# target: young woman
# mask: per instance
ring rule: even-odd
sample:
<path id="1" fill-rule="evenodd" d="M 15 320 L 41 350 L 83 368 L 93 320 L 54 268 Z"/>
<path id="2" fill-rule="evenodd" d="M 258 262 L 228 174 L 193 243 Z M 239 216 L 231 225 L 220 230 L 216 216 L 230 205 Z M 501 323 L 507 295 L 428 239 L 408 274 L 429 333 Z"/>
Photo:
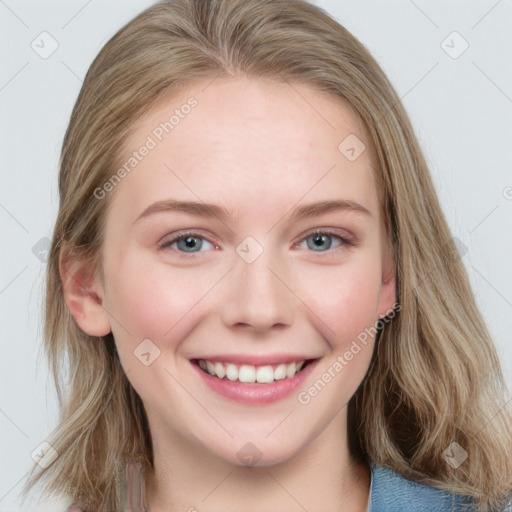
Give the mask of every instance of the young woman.
<path id="1" fill-rule="evenodd" d="M 68 494 L 72 510 L 103 511 L 124 510 L 291 511 L 506 510 L 512 491 L 510 408 L 497 354 L 475 302 L 408 117 L 383 71 L 359 42 L 321 9 L 299 0 L 167 0 L 140 14 L 106 44 L 87 73 L 64 140 L 59 180 L 60 204 L 48 266 L 45 341 L 61 404 L 60 423 L 49 440 L 53 462 L 36 467 L 25 489 L 45 480 L 47 492 Z"/>

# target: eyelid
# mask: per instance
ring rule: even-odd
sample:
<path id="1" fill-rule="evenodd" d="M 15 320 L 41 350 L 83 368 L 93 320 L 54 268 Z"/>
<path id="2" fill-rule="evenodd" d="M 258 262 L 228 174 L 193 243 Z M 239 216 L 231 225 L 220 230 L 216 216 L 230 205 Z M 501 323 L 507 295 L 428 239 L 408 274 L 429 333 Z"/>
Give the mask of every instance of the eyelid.
<path id="1" fill-rule="evenodd" d="M 341 239 L 345 245 L 356 245 L 357 241 L 356 237 L 346 230 L 343 230 L 339 228 L 315 228 L 303 234 L 298 242 L 302 242 L 311 236 L 316 235 L 328 235 L 337 237 Z M 339 232 L 342 231 L 342 233 Z"/>
<path id="2" fill-rule="evenodd" d="M 162 238 L 157 244 L 160 248 L 164 249 L 181 239 L 189 237 L 201 238 L 207 241 L 213 245 L 217 247 L 217 244 L 214 242 L 207 236 L 199 230 L 189 229 L 190 230 L 185 229 L 171 234 L 169 237 L 167 235 Z M 181 250 L 177 252 L 182 252 Z"/>

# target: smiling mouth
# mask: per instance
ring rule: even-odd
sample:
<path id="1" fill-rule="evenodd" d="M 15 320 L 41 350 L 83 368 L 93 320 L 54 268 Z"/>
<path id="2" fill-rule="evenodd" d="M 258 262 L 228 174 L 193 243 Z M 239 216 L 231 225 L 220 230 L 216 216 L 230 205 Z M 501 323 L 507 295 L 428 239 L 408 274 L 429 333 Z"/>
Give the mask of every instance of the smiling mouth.
<path id="1" fill-rule="evenodd" d="M 270 384 L 276 381 L 293 378 L 297 374 L 302 371 L 314 360 L 312 359 L 272 365 L 250 365 L 246 364 L 238 365 L 232 363 L 216 362 L 200 359 L 192 361 L 196 364 L 207 374 L 223 380 L 228 380 L 234 382 L 251 383 Z"/>

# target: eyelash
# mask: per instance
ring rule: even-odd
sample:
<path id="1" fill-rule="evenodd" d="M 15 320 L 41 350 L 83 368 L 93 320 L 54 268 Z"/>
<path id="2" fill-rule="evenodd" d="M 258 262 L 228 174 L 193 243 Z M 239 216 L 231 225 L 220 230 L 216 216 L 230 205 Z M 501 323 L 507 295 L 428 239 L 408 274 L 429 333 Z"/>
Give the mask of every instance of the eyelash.
<path id="1" fill-rule="evenodd" d="M 310 252 L 324 254 L 332 254 L 337 249 L 345 247 L 352 247 L 357 245 L 355 240 L 350 237 L 343 237 L 334 231 L 327 229 L 323 230 L 317 229 L 306 234 L 296 245 L 298 245 L 311 237 L 316 236 L 326 235 L 337 238 L 341 241 L 339 246 L 333 249 L 328 249 L 324 251 L 315 251 L 311 250 Z M 171 240 L 164 240 L 158 243 L 159 249 L 164 250 L 170 248 L 170 246 L 179 241 L 191 237 L 205 240 L 214 245 L 216 245 L 200 233 L 192 231 L 178 232 Z M 193 255 L 200 251 L 187 253 L 187 252 L 178 250 L 181 256 L 187 258 L 194 257 Z"/>

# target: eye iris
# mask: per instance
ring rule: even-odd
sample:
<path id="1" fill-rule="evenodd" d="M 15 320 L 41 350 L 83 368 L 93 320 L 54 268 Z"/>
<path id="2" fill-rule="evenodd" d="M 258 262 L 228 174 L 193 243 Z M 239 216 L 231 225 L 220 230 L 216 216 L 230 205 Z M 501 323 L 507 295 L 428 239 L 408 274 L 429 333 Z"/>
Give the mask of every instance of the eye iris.
<path id="1" fill-rule="evenodd" d="M 314 250 L 321 249 L 328 249 L 331 247 L 332 241 L 330 235 L 312 235 L 312 236 L 308 238 L 308 247 Z M 311 245 L 309 244 L 309 240 L 313 240 L 315 245 Z M 327 237 L 328 241 L 327 245 L 325 245 L 325 240 Z M 321 245 L 316 245 L 319 244 Z"/>
<path id="2" fill-rule="evenodd" d="M 177 241 L 178 247 L 188 252 L 193 252 L 194 249 L 198 248 L 200 249 L 202 244 L 197 237 L 189 236 L 181 239 Z M 180 246 L 181 241 L 182 242 L 186 243 L 185 244 Z"/>

